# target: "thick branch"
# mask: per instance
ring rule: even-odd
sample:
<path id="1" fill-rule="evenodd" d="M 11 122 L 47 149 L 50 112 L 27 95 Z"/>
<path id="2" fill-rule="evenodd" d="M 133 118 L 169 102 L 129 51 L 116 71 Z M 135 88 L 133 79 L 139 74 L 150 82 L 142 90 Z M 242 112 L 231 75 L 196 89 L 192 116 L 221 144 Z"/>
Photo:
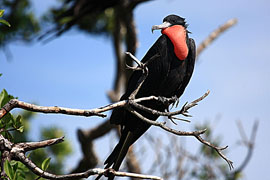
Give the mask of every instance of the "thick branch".
<path id="1" fill-rule="evenodd" d="M 0 119 L 8 112 L 15 108 L 19 108 L 27 110 L 34 112 L 49 113 L 57 113 L 69 115 L 73 115 L 86 116 L 86 117 L 91 116 L 95 116 L 106 117 L 106 115 L 100 113 L 103 112 L 102 109 L 85 110 L 77 109 L 73 109 L 55 106 L 53 107 L 40 106 L 24 102 L 17 99 L 13 99 L 8 102 L 8 103 L 4 105 L 0 111 Z"/>
<path id="2" fill-rule="evenodd" d="M 84 117 L 95 116 L 106 117 L 106 115 L 101 113 L 114 109 L 114 108 L 126 106 L 128 104 L 128 100 L 124 100 L 98 108 L 88 110 L 76 109 L 67 108 L 55 106 L 54 107 L 40 106 L 24 102 L 17 99 L 12 99 L 0 109 L 0 119 L 4 117 L 10 111 L 15 108 L 19 108 L 31 111 L 34 112 L 47 113 L 64 114 L 69 115 L 86 116 Z M 149 96 L 151 97 L 146 97 L 135 99 L 134 102 L 140 102 L 149 100 L 158 99 L 158 98 L 154 96 Z"/>
<path id="3" fill-rule="evenodd" d="M 65 175 L 57 175 L 44 171 L 38 167 L 28 158 L 22 153 L 20 153 L 19 155 L 18 153 L 19 159 L 23 164 L 24 164 L 33 172 L 37 175 L 46 179 L 68 180 L 69 179 L 74 180 L 72 179 L 88 178 L 89 176 L 96 175 L 103 175 L 108 176 L 111 174 L 116 175 L 114 176 L 130 177 L 134 177 L 144 179 L 149 179 L 162 180 L 162 178 L 155 176 L 138 174 L 134 173 L 121 172 L 115 171 L 112 169 L 102 169 L 98 168 L 90 169 L 84 172 L 78 173 L 69 174 Z"/>
<path id="4" fill-rule="evenodd" d="M 19 143 L 15 144 L 6 139 L 0 133 L 0 145 L 1 155 L 5 154 L 5 157 L 0 157 L 3 159 L 8 158 L 11 160 L 16 160 L 21 162 L 26 166 L 34 173 L 39 176 L 48 179 L 75 179 L 86 178 L 92 175 L 99 175 L 104 174 L 102 175 L 108 176 L 111 174 L 118 176 L 133 177 L 145 179 L 149 179 L 162 180 L 162 178 L 155 176 L 145 175 L 132 173 L 120 172 L 115 171 L 111 169 L 98 169 L 100 168 L 90 169 L 81 173 L 77 173 L 65 175 L 57 175 L 44 171 L 40 168 L 27 157 L 25 156 L 25 152 L 29 150 L 46 147 L 46 146 L 50 146 L 54 144 L 62 142 L 64 137 L 47 140 L 39 142 L 21 143 Z M 3 169 L 3 163 L 1 163 L 1 169 Z M 1 172 L 2 176 L 3 175 L 5 174 Z"/>

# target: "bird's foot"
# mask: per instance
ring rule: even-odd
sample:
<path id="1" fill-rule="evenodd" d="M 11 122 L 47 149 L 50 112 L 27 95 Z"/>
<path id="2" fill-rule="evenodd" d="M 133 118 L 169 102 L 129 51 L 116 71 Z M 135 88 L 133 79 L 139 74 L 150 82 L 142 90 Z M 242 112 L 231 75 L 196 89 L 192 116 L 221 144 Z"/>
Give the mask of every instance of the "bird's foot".
<path id="1" fill-rule="evenodd" d="M 179 99 L 176 95 L 171 98 L 172 104 L 171 108 L 175 107 L 173 106 L 177 107 L 179 103 Z"/>
<path id="2" fill-rule="evenodd" d="M 167 98 L 162 96 L 158 96 L 158 101 L 167 106 L 168 106 L 172 103 L 170 98 Z"/>

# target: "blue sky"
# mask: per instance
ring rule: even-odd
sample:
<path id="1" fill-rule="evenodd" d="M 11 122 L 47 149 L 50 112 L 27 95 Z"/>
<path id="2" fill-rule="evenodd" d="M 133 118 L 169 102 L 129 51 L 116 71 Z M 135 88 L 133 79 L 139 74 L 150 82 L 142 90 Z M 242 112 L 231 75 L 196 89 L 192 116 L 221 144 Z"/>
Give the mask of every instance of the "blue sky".
<path id="1" fill-rule="evenodd" d="M 160 0 L 143 4 L 135 9 L 135 17 L 138 30 L 139 47 L 136 56 L 141 58 L 158 37 L 160 32 L 151 33 L 151 25 L 160 24 L 166 15 L 174 13 L 186 17 L 192 37 L 198 44 L 214 29 L 231 18 L 238 18 L 239 23 L 224 34 L 202 53 L 195 69 L 193 77 L 180 102 L 190 101 L 200 96 L 208 89 L 212 92 L 201 104 L 190 111 L 193 116 L 191 124 L 178 125 L 176 128 L 183 130 L 191 130 L 194 124 L 209 121 L 215 129 L 215 134 L 223 136 L 223 145 L 229 145 L 228 157 L 234 161 L 235 168 L 240 164 L 245 156 L 245 148 L 239 147 L 234 143 L 241 139 L 236 125 L 236 120 L 241 120 L 246 131 L 250 134 L 253 122 L 258 119 L 260 123 L 253 156 L 245 171 L 244 179 L 264 179 L 269 165 L 270 157 L 268 153 L 269 146 L 267 133 L 270 127 L 268 115 L 270 95 L 270 88 L 269 79 L 270 75 L 269 46 L 270 19 L 269 2 L 265 0 L 251 1 L 238 0 L 218 1 L 211 0 L 201 1 L 194 1 Z M 0 89 L 6 88 L 9 93 L 16 96 L 21 100 L 28 102 L 33 102 L 46 106 L 61 106 L 73 108 L 92 108 L 101 106 L 109 103 L 106 94 L 112 87 L 112 82 L 114 75 L 114 57 L 112 49 L 112 44 L 109 38 L 92 36 L 81 33 L 74 31 L 54 40 L 47 44 L 36 43 L 30 46 L 26 46 L 20 43 L 13 44 L 9 47 L 13 55 L 12 61 L 6 61 L 3 54 L 0 54 L 0 72 L 4 74 L 0 79 Z M 31 133 L 33 140 L 40 140 L 38 136 L 40 127 L 58 126 L 64 129 L 67 138 L 73 142 L 75 150 L 72 156 L 67 162 L 67 169 L 72 168 L 81 156 L 75 134 L 78 128 L 88 129 L 102 122 L 101 118 L 92 118 L 74 117 L 62 115 L 50 115 L 38 114 L 34 119 L 32 125 L 33 129 Z M 96 148 L 104 159 L 109 152 L 109 147 L 115 145 L 110 142 L 112 133 L 97 141 Z M 55 3 L 55 0 L 41 1 L 33 0 L 35 7 L 33 11 L 40 14 L 48 7 Z M 194 146 L 199 143 L 191 137 L 184 138 Z M 152 127 L 149 133 L 162 130 Z M 106 148 L 101 148 L 103 143 L 110 145 Z M 216 116 L 220 117 L 217 122 Z"/>

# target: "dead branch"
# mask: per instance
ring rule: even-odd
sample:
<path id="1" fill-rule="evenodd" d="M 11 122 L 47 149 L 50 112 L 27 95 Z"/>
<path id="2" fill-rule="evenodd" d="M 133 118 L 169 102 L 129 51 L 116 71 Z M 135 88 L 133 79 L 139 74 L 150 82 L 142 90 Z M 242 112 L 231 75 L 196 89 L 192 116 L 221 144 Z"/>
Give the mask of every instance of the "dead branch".
<path id="1" fill-rule="evenodd" d="M 56 144 L 60 143 L 64 141 L 64 136 L 61 136 L 63 137 L 51 139 L 38 142 L 29 142 L 21 143 L 17 143 L 16 146 L 24 149 L 25 152 L 33 150 L 40 148 L 42 148 Z"/>
<path id="2" fill-rule="evenodd" d="M 259 121 L 255 121 L 253 125 L 250 139 L 248 139 L 246 135 L 243 127 L 240 121 L 237 123 L 240 135 L 241 135 L 243 144 L 248 148 L 248 151 L 246 156 L 244 160 L 239 167 L 235 170 L 234 174 L 237 174 L 239 172 L 243 171 L 243 170 L 246 166 L 250 160 L 252 156 L 252 154 L 254 149 L 255 139 L 256 136 L 259 123 Z"/>
<path id="3" fill-rule="evenodd" d="M 86 178 L 92 175 L 103 175 L 108 176 L 112 174 L 116 176 L 135 177 L 135 178 L 148 179 L 162 180 L 162 178 L 155 176 L 138 174 L 134 173 L 119 172 L 115 171 L 112 169 L 100 169 L 98 168 L 90 169 L 84 172 L 80 173 L 76 173 L 65 175 L 58 175 L 52 174 L 43 170 L 40 168 L 27 157 L 26 157 L 25 153 L 30 150 L 33 150 L 38 148 L 42 148 L 53 145 L 58 143 L 63 142 L 63 137 L 37 142 L 19 143 L 15 144 L 6 139 L 3 135 L 0 134 L 0 149 L 2 153 L 1 154 L 1 162 L 5 162 L 6 159 L 11 160 L 15 160 L 19 161 L 29 168 L 32 172 L 41 177 L 48 179 L 75 179 Z M 1 163 L 1 170 L 3 170 L 3 163 Z M 3 171 L 0 175 L 4 175 Z"/>
<path id="4" fill-rule="evenodd" d="M 190 117 L 189 113 L 188 115 L 188 110 L 193 107 L 197 105 L 197 103 L 201 101 L 206 97 L 209 95 L 210 91 L 208 90 L 204 95 L 199 98 L 195 100 L 190 103 L 188 103 L 184 104 L 182 108 L 180 110 L 172 112 L 163 112 L 152 109 L 137 103 L 132 100 L 129 101 L 129 103 L 135 107 L 150 113 L 161 116 L 166 116 L 172 118 L 179 119 L 172 116 L 176 115 L 180 115 L 181 114 L 187 117 Z M 169 102 L 174 100 L 172 99 L 174 98 L 166 98 L 168 99 L 164 99 Z M 160 99 L 154 99 L 158 101 Z"/>
<path id="5" fill-rule="evenodd" d="M 203 42 L 201 42 L 197 48 L 196 52 L 197 56 L 197 60 L 198 58 L 198 57 L 204 49 L 208 46 L 224 32 L 230 28 L 237 23 L 237 19 L 236 18 L 228 20 L 226 23 L 225 23 L 219 27 L 211 33 L 210 34 Z"/>
<path id="6" fill-rule="evenodd" d="M 98 110 L 89 110 L 73 109 L 55 106 L 53 107 L 40 106 L 24 102 L 17 99 L 11 99 L 8 103 L 3 106 L 0 111 L 0 119 L 13 109 L 15 108 L 19 108 L 34 112 L 49 113 L 56 113 L 70 115 L 87 116 L 85 117 L 91 116 L 95 116 L 106 117 L 106 115 L 102 114 L 100 113 L 102 112 L 95 112 Z"/>
<path id="7" fill-rule="evenodd" d="M 191 132 L 179 131 L 171 128 L 165 125 L 167 123 L 149 120 L 133 109 L 133 106 L 157 115 L 166 116 L 170 118 L 174 115 L 181 114 L 188 117 L 188 110 L 196 105 L 208 95 L 210 91 L 208 91 L 201 97 L 188 104 L 186 103 L 179 111 L 171 112 L 162 112 L 137 104 L 142 101 L 153 100 L 160 101 L 164 103 L 171 104 L 175 102 L 175 97 L 169 98 L 152 96 L 135 99 L 136 95 L 137 94 L 148 75 L 148 70 L 147 65 L 159 55 L 151 57 L 150 61 L 144 64 L 138 61 L 131 53 L 127 53 L 138 65 L 136 68 L 130 67 L 134 70 L 140 70 L 143 72 L 137 87 L 127 100 L 121 101 L 98 108 L 87 110 L 65 108 L 56 106 L 52 107 L 40 106 L 13 99 L 11 100 L 0 109 L 0 119 L 4 117 L 10 111 L 15 108 L 20 108 L 31 111 L 46 113 L 57 113 L 69 115 L 94 116 L 106 117 L 106 115 L 102 113 L 118 107 L 124 107 L 142 120 L 151 125 L 157 126 L 168 132 L 181 136 L 194 136 L 202 143 L 216 150 L 219 155 L 228 163 L 230 168 L 233 168 L 232 163 L 221 151 L 227 148 L 227 146 L 222 148 L 216 146 L 200 137 L 206 130 L 195 131 Z M 41 177 L 52 179 L 70 179 L 86 177 L 96 174 L 100 175 L 102 174 L 106 176 L 106 174 L 111 173 L 117 176 L 127 176 L 147 179 L 147 177 L 143 175 L 136 175 L 128 173 L 121 173 L 106 169 L 92 169 L 88 170 L 83 173 L 76 173 L 65 175 L 55 175 L 44 171 L 37 167 L 30 159 L 25 156 L 25 152 L 27 151 L 52 145 L 63 141 L 63 137 L 35 143 L 23 143 L 13 144 L 0 135 L 0 141 L 1 152 L 7 152 L 2 154 L 1 160 L 7 159 L 10 160 L 12 159 L 21 161 L 24 164 L 33 172 Z M 151 177 L 153 179 L 161 179 L 158 177 Z"/>
<path id="8" fill-rule="evenodd" d="M 176 130 L 169 127 L 165 125 L 167 123 L 165 122 L 161 122 L 153 121 L 144 117 L 139 113 L 133 109 L 131 108 L 127 109 L 133 114 L 142 120 L 149 124 L 160 127 L 161 128 L 168 132 L 172 133 L 176 135 L 183 136 L 193 136 L 197 139 L 202 143 L 214 149 L 228 164 L 230 169 L 234 168 L 233 167 L 233 162 L 226 157 L 221 151 L 226 149 L 229 146 L 222 147 L 218 147 L 203 139 L 200 135 L 204 134 L 206 131 L 206 129 L 197 131 L 189 132 Z"/>
<path id="9" fill-rule="evenodd" d="M 96 152 L 95 154 L 94 142 L 97 138 L 101 137 L 112 130 L 112 129 L 116 129 L 116 126 L 110 124 L 109 118 L 96 127 L 89 130 L 84 130 L 78 129 L 77 132 L 77 137 L 79 142 L 81 146 L 81 149 L 83 156 L 76 166 L 71 172 L 72 173 L 82 172 L 92 168 L 96 167 L 98 163 L 98 158 Z"/>
<path id="10" fill-rule="evenodd" d="M 45 106 L 40 106 L 24 102 L 17 99 L 12 99 L 0 109 L 0 119 L 4 117 L 10 111 L 15 108 L 19 108 L 34 112 L 47 113 L 63 114 L 70 115 L 83 116 L 87 117 L 92 116 L 106 117 L 106 115 L 101 113 L 114 109 L 118 107 L 122 107 L 127 105 L 129 100 L 125 100 L 114 103 L 98 108 L 88 110 L 76 109 L 67 108 L 55 106 L 51 107 Z M 134 102 L 140 102 L 145 101 L 157 99 L 158 101 L 158 97 L 152 96 L 148 96 L 150 97 L 146 97 L 135 99 Z"/>

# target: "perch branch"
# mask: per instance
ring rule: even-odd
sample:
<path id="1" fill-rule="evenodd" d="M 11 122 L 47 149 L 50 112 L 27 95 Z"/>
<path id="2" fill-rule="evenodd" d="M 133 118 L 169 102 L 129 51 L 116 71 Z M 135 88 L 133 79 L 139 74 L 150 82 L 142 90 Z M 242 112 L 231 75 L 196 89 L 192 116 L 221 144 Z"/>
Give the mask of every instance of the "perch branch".
<path id="1" fill-rule="evenodd" d="M 210 91 L 208 90 L 204 95 L 188 104 L 187 103 L 182 106 L 181 110 L 180 110 L 172 112 L 163 112 L 152 109 L 137 103 L 132 100 L 131 99 L 129 103 L 135 107 L 145 111 L 151 113 L 155 115 L 171 117 L 175 115 L 177 115 L 181 114 L 185 116 L 191 116 L 189 115 L 188 114 L 188 110 L 193 107 L 197 105 L 197 103 L 201 101 L 206 97 L 209 95 Z M 166 101 L 169 102 L 175 100 L 172 98 L 167 98 Z M 159 98 L 155 98 L 155 100 L 159 101 Z M 178 119 L 178 118 L 173 117 L 173 118 Z"/>
<path id="2" fill-rule="evenodd" d="M 143 64 L 143 63 L 138 61 L 137 58 L 130 53 L 127 53 L 138 65 L 137 69 L 143 71 L 143 73 L 140 79 L 140 83 L 139 84 L 133 93 L 130 95 L 129 100 L 129 104 L 136 106 L 136 107 L 154 114 L 159 115 L 167 116 L 169 117 L 174 115 L 181 114 L 185 116 L 191 116 L 189 115 L 188 114 L 188 110 L 193 107 L 197 105 L 197 103 L 201 101 L 206 97 L 207 97 L 210 92 L 209 90 L 202 96 L 188 104 L 187 103 L 183 106 L 181 110 L 173 112 L 162 112 L 155 110 L 152 109 L 133 102 L 133 100 L 146 78 L 148 74 L 148 72 L 147 65 Z M 205 133 L 206 129 L 198 131 L 188 132 L 176 130 L 169 127 L 165 125 L 167 123 L 165 122 L 161 122 L 153 121 L 143 116 L 135 110 L 130 106 L 126 106 L 127 109 L 133 114 L 142 120 L 151 125 L 157 126 L 171 133 L 181 136 L 193 136 L 197 138 L 200 142 L 214 149 L 228 164 L 230 169 L 234 168 L 233 167 L 233 162 L 226 157 L 221 151 L 227 148 L 229 146 L 223 147 L 218 147 L 203 139 L 200 135 L 204 133 Z M 170 104 L 172 103 L 171 100 L 176 100 L 173 98 L 165 98 L 169 103 Z M 154 57 L 150 60 L 155 59 L 155 57 Z M 160 98 L 156 99 L 160 101 Z"/>
<path id="3" fill-rule="evenodd" d="M 124 100 L 114 103 L 98 108 L 87 110 L 75 109 L 60 107 L 56 106 L 50 107 L 44 106 L 40 106 L 24 102 L 17 99 L 12 99 L 0 109 L 0 119 L 4 117 L 10 111 L 15 108 L 19 108 L 34 112 L 47 113 L 54 113 L 70 115 L 75 115 L 88 117 L 91 116 L 95 116 L 106 117 L 106 115 L 101 113 L 114 109 L 118 107 L 122 107 L 127 105 L 129 103 L 128 100 Z M 134 102 L 139 102 L 157 99 L 159 98 L 154 96 L 150 96 L 148 97 L 144 97 L 136 99 L 134 99 Z"/>

